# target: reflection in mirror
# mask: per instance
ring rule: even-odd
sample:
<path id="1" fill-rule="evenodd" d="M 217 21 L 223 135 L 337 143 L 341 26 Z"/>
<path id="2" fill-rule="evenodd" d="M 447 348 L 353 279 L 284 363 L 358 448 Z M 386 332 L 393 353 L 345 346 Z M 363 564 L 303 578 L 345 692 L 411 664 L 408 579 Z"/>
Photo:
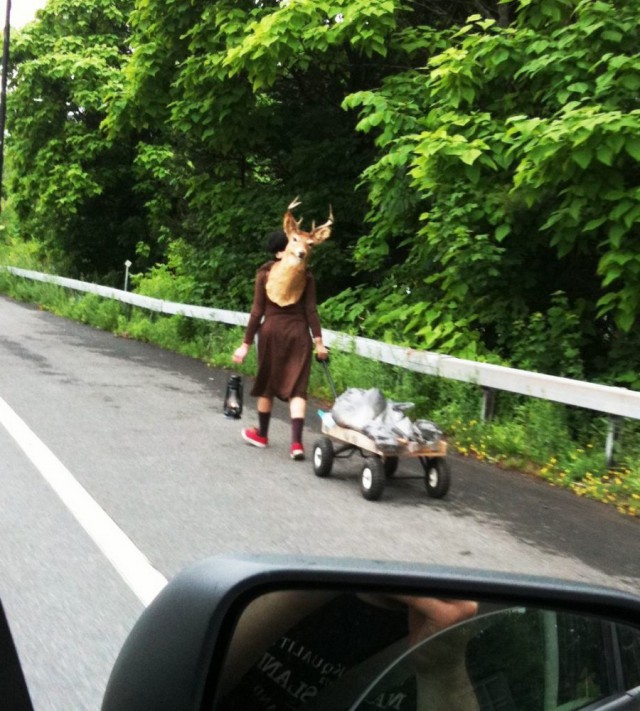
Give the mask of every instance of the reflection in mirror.
<path id="1" fill-rule="evenodd" d="M 261 596 L 248 605 L 241 616 L 233 636 L 220 683 L 216 711 L 321 711 L 390 709 L 408 711 L 572 711 L 615 698 L 624 699 L 627 691 L 640 686 L 640 631 L 590 616 L 528 608 L 480 604 L 474 601 L 322 591 L 282 591 Z"/>

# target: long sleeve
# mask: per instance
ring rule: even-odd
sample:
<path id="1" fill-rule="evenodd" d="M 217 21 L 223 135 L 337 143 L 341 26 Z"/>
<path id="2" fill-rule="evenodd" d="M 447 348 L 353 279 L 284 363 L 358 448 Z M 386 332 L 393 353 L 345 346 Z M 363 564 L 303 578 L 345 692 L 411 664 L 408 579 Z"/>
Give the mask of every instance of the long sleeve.
<path id="1" fill-rule="evenodd" d="M 315 279 L 311 273 L 307 271 L 307 284 L 305 290 L 305 310 L 306 318 L 314 338 L 320 338 L 322 335 L 321 324 L 317 310 L 316 289 Z"/>
<path id="2" fill-rule="evenodd" d="M 265 311 L 266 301 L 265 283 L 266 279 L 266 275 L 265 271 L 261 269 L 256 276 L 254 288 L 254 296 L 248 324 L 245 333 L 244 342 L 248 344 L 252 344 L 260 324 Z"/>

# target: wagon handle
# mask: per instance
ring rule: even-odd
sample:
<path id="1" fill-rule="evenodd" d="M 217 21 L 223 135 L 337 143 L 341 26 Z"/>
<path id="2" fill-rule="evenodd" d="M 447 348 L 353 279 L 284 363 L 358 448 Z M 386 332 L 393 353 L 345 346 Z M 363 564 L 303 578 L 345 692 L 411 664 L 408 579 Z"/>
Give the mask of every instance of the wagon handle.
<path id="1" fill-rule="evenodd" d="M 331 391 L 333 395 L 334 401 L 338 398 L 336 387 L 330 372 L 328 364 L 329 358 L 323 359 L 325 360 L 319 359 L 316 355 L 316 360 L 321 364 L 325 372 L 326 377 Z"/>

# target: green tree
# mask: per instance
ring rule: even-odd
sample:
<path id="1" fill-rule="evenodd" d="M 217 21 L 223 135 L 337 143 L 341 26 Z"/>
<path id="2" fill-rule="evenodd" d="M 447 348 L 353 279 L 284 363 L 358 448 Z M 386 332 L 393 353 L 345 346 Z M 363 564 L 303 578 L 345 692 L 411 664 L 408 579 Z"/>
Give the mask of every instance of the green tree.
<path id="1" fill-rule="evenodd" d="M 372 336 L 469 357 L 503 358 L 515 365 L 631 383 L 640 366 L 632 329 L 640 314 L 639 179 L 640 143 L 640 62 L 636 48 L 640 0 L 527 0 L 424 3 L 418 0 L 202 0 L 152 0 L 114 7 L 106 0 L 64 3 L 51 0 L 42 18 L 18 39 L 10 110 L 12 194 L 24 231 L 69 254 L 78 271 L 114 269 L 137 248 L 136 270 L 159 263 L 150 280 L 165 287 L 173 277 L 194 299 L 244 309 L 250 300 L 253 271 L 264 258 L 263 236 L 277 226 L 287 201 L 300 194 L 306 219 L 323 219 L 331 202 L 337 219 L 333 238 L 317 252 L 314 263 L 328 324 Z"/>
<path id="2" fill-rule="evenodd" d="M 340 107 L 346 95 L 380 85 L 382 80 L 410 62 L 423 63 L 425 52 L 410 53 L 405 45 L 417 41 L 412 22 L 452 22 L 448 2 L 428 9 L 423 3 L 392 0 L 354 0 L 338 3 L 327 0 L 256 1 L 218 0 L 214 2 L 175 3 L 169 0 L 152 0 L 138 6 L 132 17 L 134 52 L 123 88 L 112 99 L 108 125 L 112 135 L 133 130 L 139 133 L 142 151 L 137 164 L 148 170 L 143 179 L 155 186 L 153 209 L 156 238 L 183 238 L 193 249 L 194 259 L 185 262 L 208 291 L 204 298 L 217 299 L 222 288 L 232 304 L 245 306 L 251 295 L 250 276 L 263 255 L 263 235 L 278 226 L 285 204 L 296 195 L 302 195 L 305 215 L 323 219 L 331 202 L 337 219 L 335 234 L 313 259 L 322 298 L 354 284 L 351 248 L 361 234 L 366 194 L 356 188 L 360 174 L 374 158 L 372 137 L 355 131 L 356 116 Z"/>
<path id="3" fill-rule="evenodd" d="M 369 192 L 371 230 L 357 244 L 356 257 L 362 270 L 391 269 L 382 294 L 376 289 L 376 300 L 391 305 L 397 333 L 418 346 L 432 341 L 433 327 L 454 323 L 457 331 L 468 333 L 460 342 L 465 348 L 478 343 L 512 357 L 513 325 L 541 312 L 557 323 L 553 294 L 564 293 L 572 322 L 578 321 L 580 354 L 591 371 L 612 342 L 624 338 L 640 315 L 640 190 L 640 112 L 638 105 L 640 62 L 636 45 L 639 27 L 639 2 L 601 2 L 590 0 L 521 0 L 510 4 L 510 19 L 476 14 L 459 27 L 436 33 L 430 44 L 439 48 L 422 69 L 392 75 L 377 90 L 355 93 L 346 99 L 344 107 L 360 111 L 359 130 L 375 134 L 379 154 L 362 176 Z M 415 316 L 420 303 L 433 304 L 433 324 Z M 378 331 L 384 331 L 387 317 L 379 317 Z M 549 326 L 549 350 L 557 348 Z"/>
<path id="4" fill-rule="evenodd" d="M 364 209 L 364 195 L 354 197 L 354 184 L 367 163 L 371 142 L 354 132 L 354 118 L 340 109 L 349 73 L 347 58 L 330 54 L 327 42 L 303 44 L 309 37 L 326 34 L 327 3 L 231 2 L 181 4 L 156 0 L 139 6 L 132 17 L 136 50 L 127 71 L 125 86 L 113 96 L 107 125 L 113 137 L 135 131 L 139 139 L 136 163 L 141 181 L 156 188 L 149 204 L 154 240 L 183 239 L 192 249 L 192 258 L 183 262 L 205 287 L 204 299 L 216 301 L 223 295 L 230 305 L 245 306 L 252 296 L 251 277 L 257 264 L 265 259 L 264 235 L 279 226 L 285 206 L 295 195 L 301 195 L 306 216 L 325 219 L 330 202 L 340 222 L 333 239 L 319 251 L 315 266 L 321 284 L 336 291 L 336 285 L 348 280 L 352 269 L 344 255 Z"/>
<path id="5" fill-rule="evenodd" d="M 12 47 L 13 73 L 8 104 L 8 155 L 11 165 L 10 198 L 19 218 L 22 233 L 40 241 L 49 249 L 64 254 L 76 274 L 104 275 L 114 270 L 121 274 L 123 261 L 133 255 L 136 243 L 144 238 L 145 223 L 138 204 L 132 172 L 133 148 L 128 142 L 108 142 L 100 126 L 106 114 L 105 98 L 121 80 L 121 73 L 130 56 L 128 13 L 132 3 L 109 0 L 50 0 L 37 19 L 16 35 Z"/>

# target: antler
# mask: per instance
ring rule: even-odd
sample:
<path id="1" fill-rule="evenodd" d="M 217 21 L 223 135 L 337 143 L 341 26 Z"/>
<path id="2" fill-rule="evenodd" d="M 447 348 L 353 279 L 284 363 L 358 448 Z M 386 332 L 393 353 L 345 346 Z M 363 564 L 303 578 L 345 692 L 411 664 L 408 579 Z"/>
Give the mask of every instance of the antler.
<path id="1" fill-rule="evenodd" d="M 291 230 L 299 230 L 302 223 L 302 217 L 300 220 L 296 220 L 291 211 L 302 203 L 297 195 L 289 205 L 285 213 L 283 221 L 283 228 L 288 237 Z"/>
<path id="2" fill-rule="evenodd" d="M 330 236 L 334 218 L 331 205 L 329 205 L 329 216 L 327 222 L 317 227 L 313 221 L 310 233 L 306 233 L 316 243 L 324 241 Z M 285 214 L 283 222 L 283 226 L 285 233 L 289 236 L 290 231 L 294 229 L 300 230 L 303 219 L 296 220 L 291 211 L 302 203 L 297 195 L 296 197 L 289 205 Z"/>
<path id="3" fill-rule="evenodd" d="M 312 229 L 313 233 L 316 229 L 319 230 L 333 226 L 334 218 L 331 205 L 329 205 L 329 216 L 327 221 L 323 224 L 318 226 L 318 228 L 315 227 L 315 221 L 313 222 Z"/>
<path id="4" fill-rule="evenodd" d="M 334 216 L 332 210 L 332 206 L 330 203 L 329 208 L 329 215 L 328 222 L 332 224 L 334 221 Z"/>
<path id="5" fill-rule="evenodd" d="M 329 207 L 329 217 L 327 222 L 316 227 L 314 223 L 310 234 L 315 245 L 316 244 L 321 243 L 330 237 L 334 218 L 331 205 Z"/>

